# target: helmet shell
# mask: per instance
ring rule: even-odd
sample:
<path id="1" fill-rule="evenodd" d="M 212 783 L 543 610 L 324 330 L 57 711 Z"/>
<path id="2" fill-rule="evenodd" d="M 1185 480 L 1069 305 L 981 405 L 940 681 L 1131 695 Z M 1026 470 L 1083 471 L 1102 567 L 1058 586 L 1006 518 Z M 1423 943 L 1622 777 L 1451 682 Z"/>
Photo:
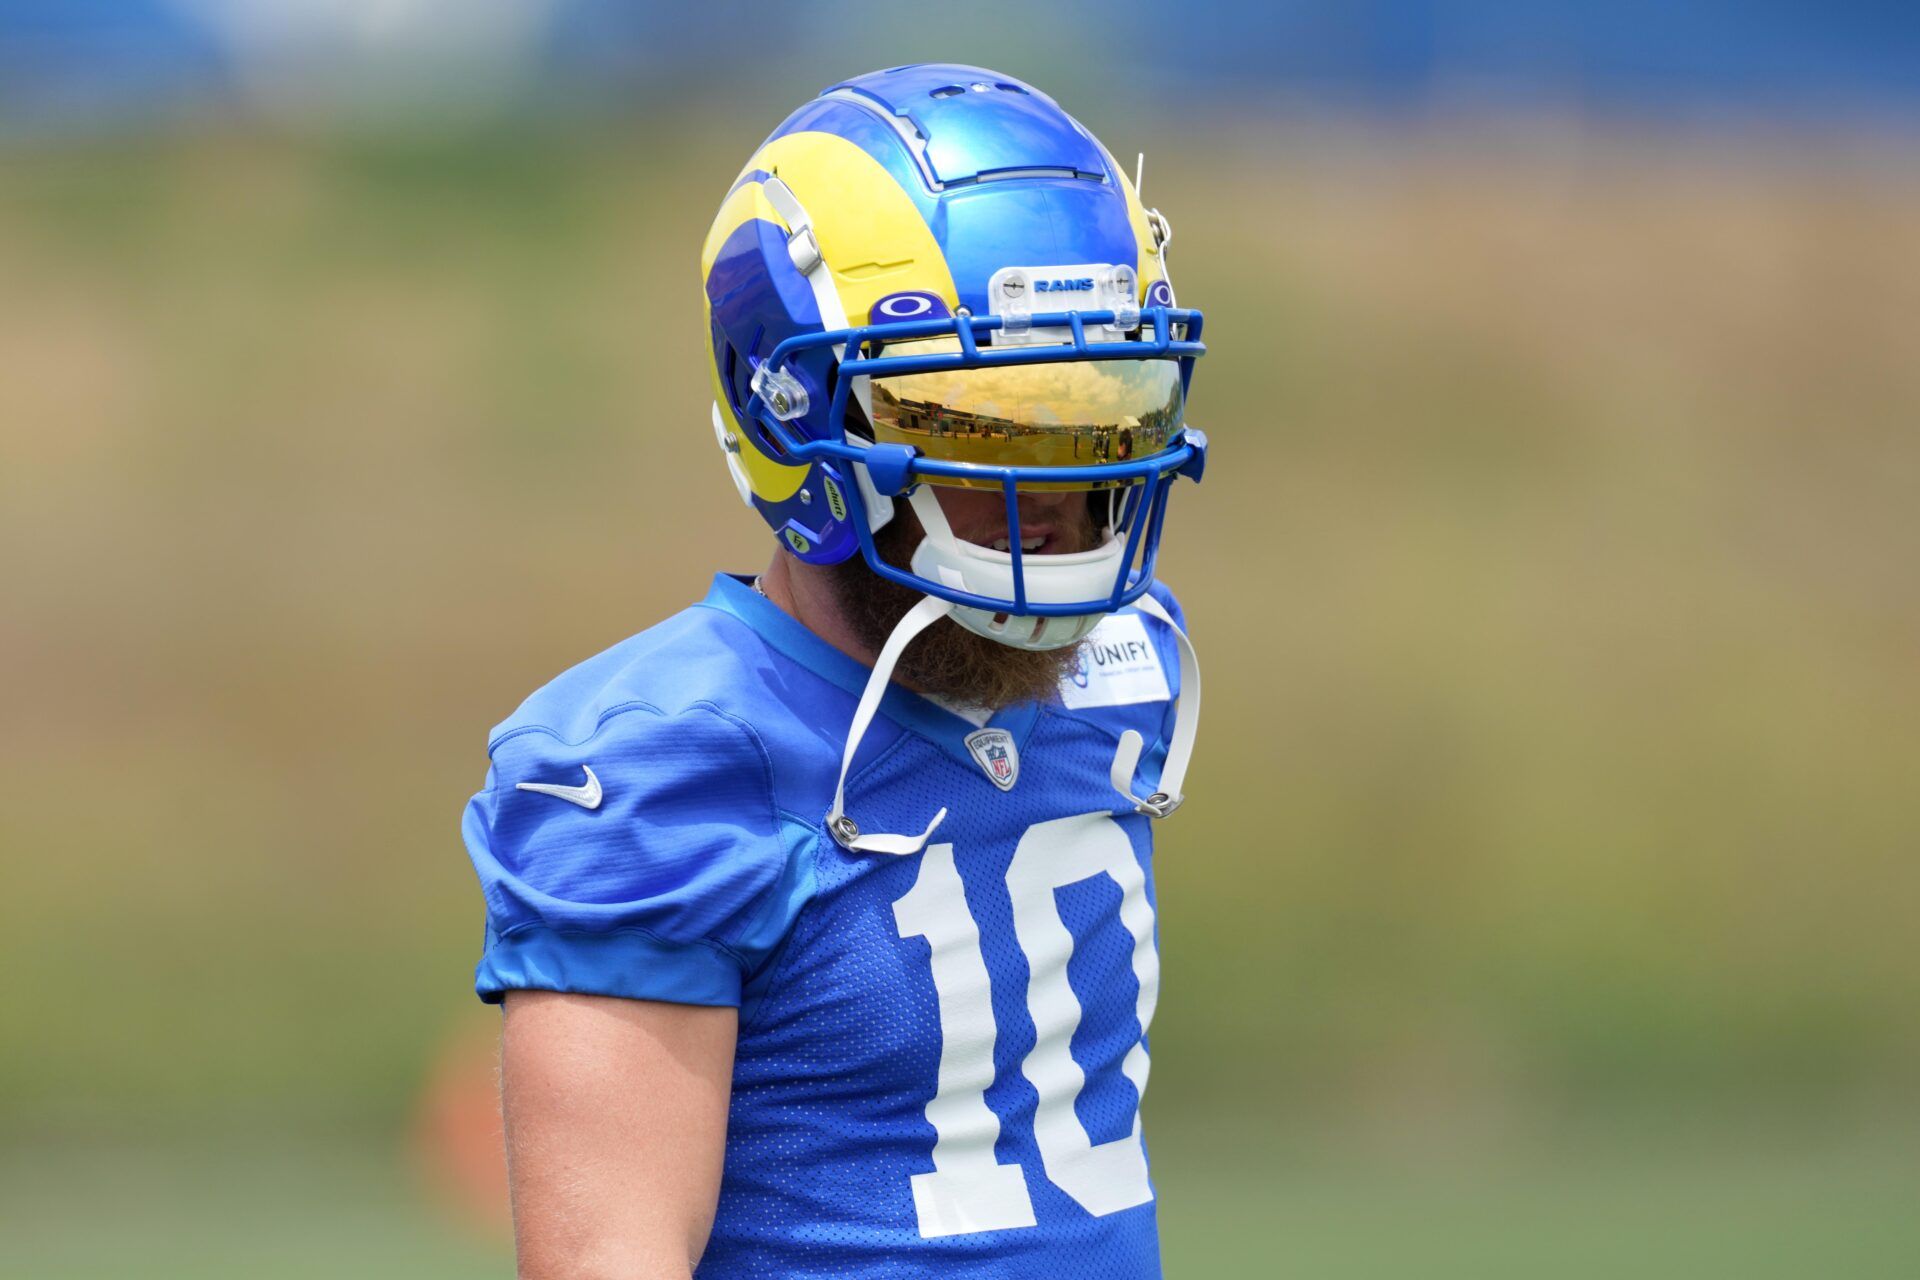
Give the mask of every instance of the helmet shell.
<path id="1" fill-rule="evenodd" d="M 892 513 L 892 501 L 862 487 L 845 462 L 795 460 L 745 411 L 755 371 L 781 342 L 796 336 L 886 321 L 988 313 L 988 280 L 1002 268 L 1106 264 L 1133 268 L 1139 304 L 1172 304 L 1158 241 L 1127 175 L 1095 137 L 1037 88 L 983 67 L 923 63 L 864 75 L 829 87 L 781 124 L 747 162 L 721 205 L 702 251 L 716 430 L 742 495 L 799 559 L 835 563 L 858 553 L 857 519 L 878 529 Z M 816 347 L 788 365 L 806 409 L 784 423 L 799 439 L 840 440 L 841 425 L 827 420 L 839 363 L 834 347 Z M 782 186 L 805 215 L 830 285 L 817 290 L 795 261 L 807 259 L 770 185 Z"/>

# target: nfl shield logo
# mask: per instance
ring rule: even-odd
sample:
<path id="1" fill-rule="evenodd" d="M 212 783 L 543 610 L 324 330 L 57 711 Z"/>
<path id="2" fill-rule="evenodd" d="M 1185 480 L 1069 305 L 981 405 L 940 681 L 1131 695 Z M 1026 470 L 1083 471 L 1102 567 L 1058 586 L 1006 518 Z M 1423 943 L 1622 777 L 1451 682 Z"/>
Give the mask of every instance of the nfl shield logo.
<path id="1" fill-rule="evenodd" d="M 1019 769 L 1018 753 L 1012 733 L 1004 729 L 986 728 L 967 736 L 966 745 L 991 782 L 1002 791 L 1010 790 L 1017 780 Z"/>

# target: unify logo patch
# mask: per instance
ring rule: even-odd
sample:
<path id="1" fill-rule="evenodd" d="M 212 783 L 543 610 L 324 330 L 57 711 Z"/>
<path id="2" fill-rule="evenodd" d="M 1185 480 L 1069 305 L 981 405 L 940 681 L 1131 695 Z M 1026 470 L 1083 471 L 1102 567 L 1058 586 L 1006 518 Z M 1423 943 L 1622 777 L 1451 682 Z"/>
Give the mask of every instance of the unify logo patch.
<path id="1" fill-rule="evenodd" d="M 1142 614 L 1123 613 L 1106 616 L 1095 628 L 1079 649 L 1077 668 L 1060 682 L 1063 705 L 1071 709 L 1167 701 L 1172 697 L 1157 649 L 1148 635 Z"/>
<path id="2" fill-rule="evenodd" d="M 997 728 L 985 728 L 968 735 L 965 740 L 966 745 L 989 779 L 1003 792 L 1011 789 L 1017 781 L 1019 770 L 1019 759 L 1015 740 L 1008 730 Z"/>

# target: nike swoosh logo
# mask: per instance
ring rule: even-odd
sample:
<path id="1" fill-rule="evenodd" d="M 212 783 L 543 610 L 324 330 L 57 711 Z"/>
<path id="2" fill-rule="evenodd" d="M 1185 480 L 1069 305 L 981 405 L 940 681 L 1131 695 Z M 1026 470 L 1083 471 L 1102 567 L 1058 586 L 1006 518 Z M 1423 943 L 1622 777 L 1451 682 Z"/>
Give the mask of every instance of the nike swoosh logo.
<path id="1" fill-rule="evenodd" d="M 587 781 L 584 785 L 573 786 L 545 783 L 523 782 L 516 784 L 517 789 L 555 796 L 589 810 L 598 809 L 603 797 L 602 785 L 590 766 L 583 766 Z"/>

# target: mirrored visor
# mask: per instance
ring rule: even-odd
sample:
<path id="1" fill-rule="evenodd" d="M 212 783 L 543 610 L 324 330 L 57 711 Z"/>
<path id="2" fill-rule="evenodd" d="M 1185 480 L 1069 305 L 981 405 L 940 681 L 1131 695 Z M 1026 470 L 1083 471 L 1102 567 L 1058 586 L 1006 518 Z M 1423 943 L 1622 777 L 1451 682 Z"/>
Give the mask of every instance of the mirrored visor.
<path id="1" fill-rule="evenodd" d="M 983 367 L 871 379 L 872 424 L 876 442 L 908 444 L 934 459 L 1002 466 L 1064 467 L 1121 463 L 1160 452 L 1183 425 L 1183 392 L 1178 361 L 1169 359 L 1091 360 Z M 958 338 L 944 337 L 920 342 L 889 344 L 885 356 L 959 351 Z M 1128 482 L 1059 484 L 1060 488 L 1095 489 Z"/>

